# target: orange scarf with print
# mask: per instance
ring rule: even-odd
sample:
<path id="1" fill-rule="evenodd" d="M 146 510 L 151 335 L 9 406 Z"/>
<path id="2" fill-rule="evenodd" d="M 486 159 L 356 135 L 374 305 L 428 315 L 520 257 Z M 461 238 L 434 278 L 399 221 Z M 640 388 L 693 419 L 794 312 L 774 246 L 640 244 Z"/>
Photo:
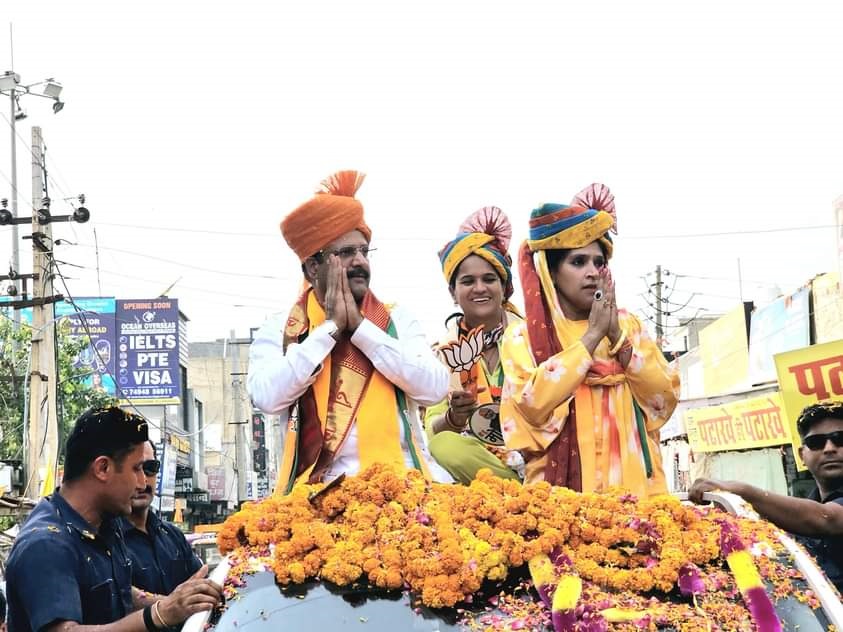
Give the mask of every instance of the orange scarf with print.
<path id="1" fill-rule="evenodd" d="M 344 333 L 330 355 L 325 358 L 321 372 L 297 403 L 295 416 L 291 416 L 276 488 L 278 493 L 287 494 L 297 482 L 320 483 L 347 438 L 352 425 L 356 424 L 360 466 L 361 471 L 373 463 L 387 463 L 403 470 L 406 466 L 402 449 L 399 427 L 394 418 L 399 402 L 406 408 L 403 394 L 381 374 L 376 371 L 367 356 L 351 343 L 350 337 Z M 286 323 L 284 334 L 284 349 L 294 342 L 302 342 L 311 331 L 325 321 L 326 315 L 312 288 L 308 288 L 293 307 Z M 361 306 L 362 315 L 381 329 L 395 335 L 387 307 L 368 291 Z M 402 410 L 405 437 L 416 465 L 429 478 L 407 418 L 406 410 Z"/>

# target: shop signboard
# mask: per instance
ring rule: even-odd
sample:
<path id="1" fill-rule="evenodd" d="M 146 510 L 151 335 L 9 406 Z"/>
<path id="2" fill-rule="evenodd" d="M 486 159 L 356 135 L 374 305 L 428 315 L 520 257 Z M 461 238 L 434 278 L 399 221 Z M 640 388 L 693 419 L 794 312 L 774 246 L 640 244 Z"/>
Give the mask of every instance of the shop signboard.
<path id="1" fill-rule="evenodd" d="M 780 391 L 782 395 L 785 409 L 790 426 L 797 466 L 804 471 L 804 464 L 799 456 L 800 439 L 796 427 L 796 422 L 801 412 L 806 406 L 829 399 L 843 399 L 843 339 L 824 344 L 814 345 L 801 349 L 775 355 Z"/>
<path id="2" fill-rule="evenodd" d="M 116 308 L 118 360 L 117 374 L 121 397 L 125 402 L 145 405 L 158 404 L 179 404 L 181 396 L 181 374 L 179 364 L 179 316 L 177 299 L 158 298 L 160 299 L 118 300 Z"/>
<path id="3" fill-rule="evenodd" d="M 689 444 L 694 452 L 714 452 L 751 449 L 781 445 L 791 443 L 791 433 L 783 408 L 781 396 L 777 393 L 737 401 L 714 406 L 685 410 L 684 418 Z"/>
<path id="4" fill-rule="evenodd" d="M 214 466 L 206 468 L 208 480 L 208 486 L 209 496 L 211 501 L 222 501 L 226 500 L 226 489 L 225 485 L 226 479 L 226 471 L 224 466 Z"/>

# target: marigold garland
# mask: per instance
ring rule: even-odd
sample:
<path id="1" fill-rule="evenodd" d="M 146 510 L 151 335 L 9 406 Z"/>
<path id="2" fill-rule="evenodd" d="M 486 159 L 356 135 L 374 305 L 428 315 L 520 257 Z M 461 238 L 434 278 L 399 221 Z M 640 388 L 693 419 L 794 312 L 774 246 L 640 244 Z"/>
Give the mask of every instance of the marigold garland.
<path id="1" fill-rule="evenodd" d="M 526 485 L 496 477 L 484 469 L 469 486 L 428 484 L 417 471 L 397 473 L 386 466 L 374 465 L 355 477 L 350 477 L 311 503 L 307 497 L 322 486 L 299 485 L 290 495 L 247 504 L 227 520 L 217 538 L 221 552 L 256 549 L 265 554 L 271 544 L 271 565 L 279 584 L 302 583 L 315 577 L 342 586 L 363 580 L 382 589 L 411 589 L 428 607 L 449 607 L 470 599 L 488 581 L 503 581 L 511 570 L 541 555 L 562 556 L 570 562 L 570 572 L 582 580 L 582 595 L 574 612 L 579 622 L 590 618 L 611 622 L 613 630 L 650 628 L 670 624 L 678 630 L 709 630 L 716 623 L 749 619 L 737 585 L 724 561 L 720 545 L 722 511 L 685 505 L 669 496 L 639 500 L 620 491 L 603 494 L 581 494 L 545 483 Z M 801 575 L 777 558 L 785 555 L 774 528 L 767 523 L 731 518 L 729 522 L 752 551 L 761 577 L 771 585 L 773 599 L 792 594 L 816 607 L 807 591 L 800 590 Z M 683 604 L 656 599 L 656 593 L 671 593 L 689 567 L 695 570 L 693 595 Z"/>

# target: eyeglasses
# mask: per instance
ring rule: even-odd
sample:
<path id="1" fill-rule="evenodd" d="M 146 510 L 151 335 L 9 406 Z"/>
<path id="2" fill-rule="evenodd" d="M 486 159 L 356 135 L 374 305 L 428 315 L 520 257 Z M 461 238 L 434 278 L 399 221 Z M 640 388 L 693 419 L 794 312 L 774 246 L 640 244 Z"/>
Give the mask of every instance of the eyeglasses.
<path id="1" fill-rule="evenodd" d="M 803 445 L 812 451 L 823 450 L 830 439 L 834 446 L 839 448 L 843 446 L 843 431 L 837 431 L 825 434 L 818 434 L 806 436 L 802 440 Z"/>
<path id="2" fill-rule="evenodd" d="M 317 253 L 318 257 L 320 260 L 329 255 L 334 255 L 345 261 L 353 259 L 358 252 L 365 258 L 368 259 L 370 254 L 376 250 L 376 248 L 371 248 L 367 245 L 363 245 L 361 246 L 349 246 L 331 251 L 321 251 Z"/>
<path id="3" fill-rule="evenodd" d="M 160 470 L 161 461 L 154 459 L 143 461 L 142 466 L 144 474 L 148 476 L 152 476 L 158 474 Z"/>

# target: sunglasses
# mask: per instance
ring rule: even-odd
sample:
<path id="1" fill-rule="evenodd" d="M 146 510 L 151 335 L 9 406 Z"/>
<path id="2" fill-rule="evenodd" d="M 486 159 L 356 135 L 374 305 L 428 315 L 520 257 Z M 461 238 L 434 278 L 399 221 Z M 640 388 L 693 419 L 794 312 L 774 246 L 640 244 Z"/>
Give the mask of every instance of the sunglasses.
<path id="1" fill-rule="evenodd" d="M 813 451 L 823 450 L 830 439 L 834 446 L 839 448 L 843 446 L 843 431 L 836 431 L 825 434 L 818 434 L 806 436 L 802 440 L 802 444 L 810 450 Z"/>
<path id="2" fill-rule="evenodd" d="M 143 472 L 148 476 L 152 476 L 159 473 L 161 464 L 159 460 L 152 459 L 143 461 L 142 466 Z"/>

